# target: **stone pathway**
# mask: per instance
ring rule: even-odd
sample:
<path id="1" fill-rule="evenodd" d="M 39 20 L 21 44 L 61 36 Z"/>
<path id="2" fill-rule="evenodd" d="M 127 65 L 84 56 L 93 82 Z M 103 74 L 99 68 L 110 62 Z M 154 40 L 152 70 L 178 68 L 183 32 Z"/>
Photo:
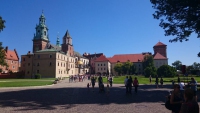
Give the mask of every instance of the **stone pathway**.
<path id="1" fill-rule="evenodd" d="M 89 81 L 87 80 L 83 82 L 69 83 L 67 79 L 57 84 L 49 86 L 30 87 L 10 88 L 0 88 L 0 105 L 2 113 L 14 113 L 18 112 L 23 113 L 71 113 L 113 113 L 113 112 L 118 113 L 171 113 L 171 111 L 167 110 L 164 105 L 165 100 L 165 96 L 168 95 L 168 91 L 171 90 L 169 85 L 165 85 L 164 88 L 160 88 L 156 89 L 154 85 L 143 85 L 139 86 L 138 94 L 125 95 L 125 88 L 123 84 L 114 84 L 112 88 L 110 88 L 110 95 L 108 96 L 104 93 L 98 93 L 98 88 L 97 83 L 93 93 L 91 87 L 89 92 L 86 87 L 86 86 Z M 198 92 L 199 98 L 200 96 Z M 134 88 L 133 91 L 134 93 Z"/>

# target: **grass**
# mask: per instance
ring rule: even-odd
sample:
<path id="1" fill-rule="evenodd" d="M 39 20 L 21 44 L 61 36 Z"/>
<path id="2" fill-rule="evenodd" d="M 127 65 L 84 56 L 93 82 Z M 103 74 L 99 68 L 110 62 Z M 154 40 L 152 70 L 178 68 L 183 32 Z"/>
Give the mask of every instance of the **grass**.
<path id="1" fill-rule="evenodd" d="M 133 80 L 135 77 L 137 77 L 138 80 L 140 84 L 150 84 L 149 80 L 150 79 L 140 75 L 138 76 L 134 76 L 132 75 Z M 126 76 L 115 76 L 113 79 L 113 83 L 116 84 L 124 84 L 124 81 Z M 178 77 L 173 77 L 175 78 L 163 78 L 164 82 L 164 84 L 171 84 L 173 79 L 175 82 L 176 84 L 177 82 Z M 186 84 L 187 81 L 187 77 L 180 77 L 181 81 L 183 80 Z M 200 77 L 194 77 L 197 82 L 200 81 Z M 106 77 L 103 77 L 104 84 L 105 83 L 107 83 Z M 152 78 L 152 84 L 156 83 L 155 82 L 155 78 Z M 191 76 L 188 76 L 188 83 L 190 80 Z"/>
<path id="2" fill-rule="evenodd" d="M 56 78 L 47 78 L 43 79 L 0 79 L 0 87 L 18 87 L 33 86 L 40 86 L 47 85 L 51 85 L 55 79 Z"/>

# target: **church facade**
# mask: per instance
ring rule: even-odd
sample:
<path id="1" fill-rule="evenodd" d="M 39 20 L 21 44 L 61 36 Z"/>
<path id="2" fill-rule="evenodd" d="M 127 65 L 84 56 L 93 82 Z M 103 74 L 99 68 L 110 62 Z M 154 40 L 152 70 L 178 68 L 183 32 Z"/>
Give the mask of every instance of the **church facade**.
<path id="1" fill-rule="evenodd" d="M 25 73 L 25 78 L 34 78 L 35 74 L 40 74 L 44 78 L 52 78 L 63 77 L 67 77 L 71 75 L 77 75 L 77 74 L 81 75 L 86 73 L 89 72 L 89 66 L 88 68 L 89 61 L 90 60 L 80 54 L 74 50 L 72 42 L 72 38 L 70 35 L 68 29 L 62 39 L 62 43 L 60 46 L 60 41 L 58 36 L 57 39 L 56 45 L 51 44 L 49 38 L 48 32 L 48 28 L 46 25 L 46 19 L 43 13 L 42 14 L 39 19 L 39 23 L 36 27 L 36 34 L 35 32 L 32 42 L 33 40 L 32 54 L 30 51 L 25 55 L 21 55 L 21 71 Z"/>

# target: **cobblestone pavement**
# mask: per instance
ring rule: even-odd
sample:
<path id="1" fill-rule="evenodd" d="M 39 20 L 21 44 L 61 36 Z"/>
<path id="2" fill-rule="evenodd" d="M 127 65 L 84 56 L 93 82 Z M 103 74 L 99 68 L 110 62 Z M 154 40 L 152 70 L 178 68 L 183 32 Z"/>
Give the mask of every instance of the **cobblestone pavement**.
<path id="1" fill-rule="evenodd" d="M 125 88 L 123 84 L 114 84 L 110 89 L 110 93 L 108 97 L 105 93 L 99 93 L 97 83 L 94 90 L 94 93 L 90 87 L 90 91 L 87 90 L 86 86 L 89 81 L 87 80 L 83 82 L 69 83 L 67 79 L 57 84 L 49 86 L 31 87 L 9 88 L 0 88 L 0 113 L 13 113 L 17 112 L 24 113 L 71 113 L 71 112 L 76 113 L 118 113 L 171 113 L 171 111 L 167 110 L 164 105 L 165 100 L 165 96 L 168 95 L 168 91 L 171 90 L 169 85 L 165 85 L 164 88 L 160 88 L 156 89 L 154 85 L 140 85 L 139 88 L 138 94 L 134 94 L 134 88 L 132 95 L 125 95 Z M 198 95 L 200 97 L 199 92 Z"/>

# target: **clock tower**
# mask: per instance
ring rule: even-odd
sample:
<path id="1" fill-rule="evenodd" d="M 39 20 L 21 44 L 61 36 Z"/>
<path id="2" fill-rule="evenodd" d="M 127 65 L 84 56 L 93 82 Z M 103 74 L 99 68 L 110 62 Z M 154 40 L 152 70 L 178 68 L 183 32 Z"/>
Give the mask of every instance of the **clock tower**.
<path id="1" fill-rule="evenodd" d="M 46 20 L 44 15 L 42 11 L 42 14 L 39 19 L 39 24 L 37 25 L 36 23 L 36 28 L 35 28 L 36 30 L 36 34 L 35 32 L 32 42 L 33 40 L 33 53 L 39 50 L 42 50 L 46 48 L 47 43 L 49 43 L 48 30 L 48 29 L 45 23 Z"/>

